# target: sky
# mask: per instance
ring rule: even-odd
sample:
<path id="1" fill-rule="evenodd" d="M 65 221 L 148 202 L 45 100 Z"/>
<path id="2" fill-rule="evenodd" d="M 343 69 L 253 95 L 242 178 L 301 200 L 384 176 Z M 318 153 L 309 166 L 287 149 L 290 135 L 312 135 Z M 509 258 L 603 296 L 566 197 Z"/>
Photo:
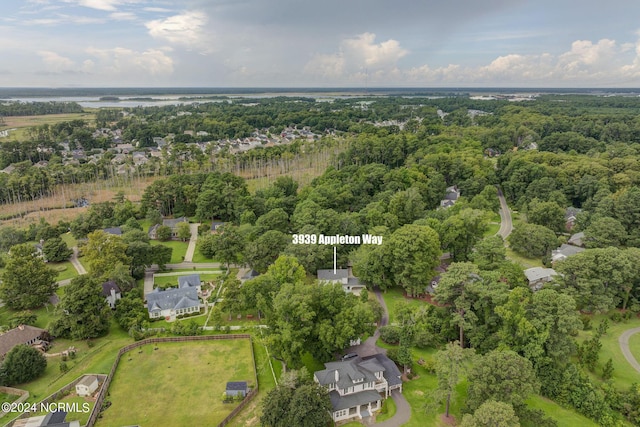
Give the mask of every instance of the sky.
<path id="1" fill-rule="evenodd" d="M 0 23 L 0 87 L 436 87 L 640 87 L 640 2 L 628 0 L 483 0 L 170 0 L 4 0 Z"/>

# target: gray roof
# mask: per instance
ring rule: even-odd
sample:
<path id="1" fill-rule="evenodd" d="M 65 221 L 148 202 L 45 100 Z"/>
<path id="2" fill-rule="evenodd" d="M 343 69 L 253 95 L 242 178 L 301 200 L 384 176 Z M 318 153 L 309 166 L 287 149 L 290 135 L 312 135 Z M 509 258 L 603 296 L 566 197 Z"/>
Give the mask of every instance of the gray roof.
<path id="1" fill-rule="evenodd" d="M 552 252 L 552 256 L 559 255 L 564 255 L 564 257 L 568 257 L 584 251 L 585 249 L 580 247 L 567 244 L 562 244 L 560 247 L 553 251 Z"/>
<path id="2" fill-rule="evenodd" d="M 8 331 L 0 336 L 0 358 L 4 357 L 12 348 L 20 344 L 24 344 L 40 337 L 46 330 L 27 325 L 22 325 Z"/>
<path id="3" fill-rule="evenodd" d="M 91 385 L 96 381 L 98 381 L 98 380 L 97 376 L 93 375 L 86 375 L 76 384 L 87 386 L 87 387 Z"/>
<path id="4" fill-rule="evenodd" d="M 195 307 L 200 305 L 196 288 L 192 287 L 188 287 L 184 288 L 170 288 L 164 291 L 156 288 L 150 293 L 146 295 L 148 308 L 149 313 L 156 311 L 160 311 L 168 309 L 177 309 Z"/>
<path id="5" fill-rule="evenodd" d="M 343 389 L 353 386 L 355 378 L 359 382 L 376 382 L 375 372 L 382 372 L 384 377 L 390 385 L 396 385 L 401 383 L 401 374 L 395 363 L 384 354 L 379 353 L 374 355 L 363 358 L 357 357 L 346 361 L 325 363 L 325 370 L 318 371 L 313 374 L 321 385 L 326 385 L 335 383 L 335 373 L 338 372 L 338 380 L 337 387 Z"/>
<path id="6" fill-rule="evenodd" d="M 121 291 L 115 282 L 116 281 L 109 281 L 102 284 L 102 295 L 106 297 L 111 295 L 111 290 L 115 290 L 116 293 L 120 293 Z"/>
<path id="7" fill-rule="evenodd" d="M 187 218 L 185 217 L 179 217 L 181 218 L 169 219 L 164 219 L 163 221 L 163 225 L 167 226 L 173 229 L 174 228 L 180 223 L 183 222 L 189 222 Z"/>
<path id="8" fill-rule="evenodd" d="M 346 409 L 370 403 L 376 402 L 382 399 L 380 394 L 373 390 L 368 390 L 360 392 L 342 396 L 335 390 L 329 393 L 331 402 L 334 412 L 339 410 Z"/>
<path id="9" fill-rule="evenodd" d="M 178 286 L 179 288 L 190 287 L 196 287 L 201 285 L 200 275 L 198 274 L 192 274 L 194 275 L 180 276 L 178 278 Z"/>
<path id="10" fill-rule="evenodd" d="M 335 275 L 333 269 L 321 269 L 317 271 L 317 276 L 319 280 L 325 280 L 329 281 L 333 280 L 337 281 L 341 281 L 348 278 L 348 269 L 337 269 Z"/>
<path id="11" fill-rule="evenodd" d="M 224 225 L 225 223 L 221 221 L 214 221 L 216 220 L 212 221 L 211 230 L 216 230 L 220 227 Z"/>
<path id="12" fill-rule="evenodd" d="M 122 229 L 119 227 L 109 227 L 111 228 L 107 228 L 103 229 L 104 232 L 108 234 L 117 235 L 122 235 Z"/>
<path id="13" fill-rule="evenodd" d="M 370 356 L 364 358 L 364 360 L 368 360 L 374 357 L 383 368 L 383 375 L 387 381 L 390 387 L 391 386 L 402 384 L 401 373 L 399 369 L 395 363 L 385 355 L 380 353 Z"/>
<path id="14" fill-rule="evenodd" d="M 227 382 L 226 389 L 227 390 L 245 390 L 245 392 L 248 388 L 247 382 L 245 381 L 240 381 L 238 382 Z"/>
<path id="15" fill-rule="evenodd" d="M 524 273 L 527 278 L 529 282 L 534 282 L 541 279 L 545 278 L 549 278 L 552 276 L 557 275 L 557 273 L 554 269 L 550 268 L 535 267 L 524 270 Z"/>
<path id="16" fill-rule="evenodd" d="M 364 286 L 364 284 L 360 283 L 358 278 L 356 277 L 349 277 L 347 282 L 347 286 L 348 285 L 352 287 L 357 286 Z"/>
<path id="17" fill-rule="evenodd" d="M 582 212 L 582 209 L 571 206 L 572 207 L 568 207 L 565 212 L 565 219 L 568 220 L 572 218 L 575 218 L 578 214 Z"/>
<path id="18" fill-rule="evenodd" d="M 567 243 L 577 246 L 582 246 L 584 242 L 583 241 L 585 237 L 585 236 L 584 232 L 580 232 L 572 235 L 569 239 Z"/>

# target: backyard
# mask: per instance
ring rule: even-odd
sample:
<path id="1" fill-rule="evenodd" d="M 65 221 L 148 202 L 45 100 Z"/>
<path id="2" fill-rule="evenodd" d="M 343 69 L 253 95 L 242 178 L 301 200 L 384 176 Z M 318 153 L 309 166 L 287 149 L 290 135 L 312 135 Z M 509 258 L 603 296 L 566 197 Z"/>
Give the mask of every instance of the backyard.
<path id="1" fill-rule="evenodd" d="M 109 390 L 111 405 L 96 425 L 100 427 L 130 425 L 169 425 L 173 426 L 216 425 L 235 408 L 236 404 L 226 404 L 222 402 L 222 395 L 228 381 L 247 381 L 250 387 L 255 387 L 255 379 L 251 344 L 248 339 L 235 340 L 204 341 L 188 342 L 148 344 L 123 355 Z M 135 405 L 130 401 L 135 396 Z"/>

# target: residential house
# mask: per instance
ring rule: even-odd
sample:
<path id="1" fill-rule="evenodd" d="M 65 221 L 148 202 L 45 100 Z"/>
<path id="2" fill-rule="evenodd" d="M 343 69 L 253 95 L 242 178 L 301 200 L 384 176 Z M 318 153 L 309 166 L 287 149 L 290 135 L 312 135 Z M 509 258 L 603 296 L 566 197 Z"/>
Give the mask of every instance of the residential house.
<path id="1" fill-rule="evenodd" d="M 125 154 L 125 155 L 130 153 L 130 152 L 134 151 L 134 147 L 132 144 L 128 143 L 122 143 L 116 145 L 115 150 L 119 153 Z"/>
<path id="2" fill-rule="evenodd" d="M 240 381 L 238 382 L 227 382 L 226 387 L 225 394 L 226 392 L 227 397 L 236 396 L 240 396 L 244 397 L 248 394 L 249 390 L 248 385 L 246 381 Z"/>
<path id="3" fill-rule="evenodd" d="M 164 290 L 156 288 L 150 293 L 146 294 L 148 314 L 151 319 L 164 317 L 170 320 L 175 320 L 176 316 L 186 314 L 199 312 L 201 306 L 196 287 L 185 287 L 183 288 L 171 288 Z"/>
<path id="4" fill-rule="evenodd" d="M 118 301 L 122 296 L 121 291 L 115 281 L 109 281 L 102 284 L 102 296 L 105 298 L 111 309 L 115 309 L 117 299 Z"/>
<path id="5" fill-rule="evenodd" d="M 544 284 L 549 282 L 558 274 L 555 270 L 551 268 L 534 267 L 524 270 L 524 273 L 529 283 L 530 288 L 535 291 L 541 289 Z"/>
<path id="6" fill-rule="evenodd" d="M 224 224 L 224 222 L 215 220 L 213 220 L 212 223 L 210 231 L 211 231 L 211 234 L 215 234 L 219 233 L 221 228 Z"/>
<path id="7" fill-rule="evenodd" d="M 86 375 L 75 385 L 77 396 L 87 397 L 91 396 L 98 388 L 99 383 L 97 375 Z"/>
<path id="8" fill-rule="evenodd" d="M 14 421 L 12 425 L 14 427 L 80 427 L 80 423 L 78 420 L 70 421 L 66 421 L 67 412 L 61 411 L 47 413 L 46 415 L 41 415 L 33 417 L 21 418 Z"/>
<path id="9" fill-rule="evenodd" d="M 557 263 L 555 262 L 561 261 L 571 256 L 584 251 L 586 249 L 568 244 L 562 244 L 560 247 L 552 251 L 552 255 L 551 257 L 552 263 Z"/>
<path id="10" fill-rule="evenodd" d="M 122 231 L 121 227 L 110 227 L 102 230 L 104 233 L 114 235 L 120 236 L 123 234 Z"/>
<path id="11" fill-rule="evenodd" d="M 46 330 L 28 325 L 21 325 L 6 332 L 0 336 L 0 359 L 3 359 L 6 354 L 14 347 L 22 344 L 34 346 L 42 345 L 45 346 L 49 344 L 45 338 L 48 338 L 48 334 Z"/>
<path id="12" fill-rule="evenodd" d="M 582 212 L 582 209 L 577 208 L 573 207 L 568 207 L 565 212 L 565 226 L 568 231 L 572 230 L 575 225 L 575 223 L 577 219 L 578 214 Z"/>
<path id="13" fill-rule="evenodd" d="M 325 369 L 314 373 L 314 381 L 328 389 L 332 406 L 332 419 L 336 422 L 354 418 L 360 419 L 365 418 L 381 408 L 382 400 L 390 396 L 393 389 L 402 392 L 402 386 L 401 373 L 397 366 L 385 354 L 376 354 L 365 358 L 357 357 L 346 361 L 325 363 Z"/>
<path id="14" fill-rule="evenodd" d="M 141 165 L 146 164 L 149 160 L 144 152 L 133 152 L 132 157 L 134 165 L 138 166 Z"/>
<path id="15" fill-rule="evenodd" d="M 178 279 L 178 289 L 193 287 L 199 292 L 201 291 L 201 287 L 202 283 L 199 274 L 191 274 L 193 275 L 179 276 Z"/>
<path id="16" fill-rule="evenodd" d="M 580 247 L 584 247 L 584 244 L 585 236 L 584 232 L 580 232 L 572 235 L 571 236 L 567 242 L 567 243 L 571 245 Z"/>
<path id="17" fill-rule="evenodd" d="M 162 225 L 171 228 L 171 238 L 177 238 L 177 227 L 179 223 L 184 222 L 188 223 L 189 222 L 188 218 L 184 217 L 173 219 L 164 219 Z M 149 229 L 149 239 L 157 239 L 157 228 L 160 226 L 156 224 Z"/>
<path id="18" fill-rule="evenodd" d="M 364 284 L 360 283 L 357 277 L 353 276 L 351 266 L 347 269 L 321 269 L 317 271 L 318 280 L 322 283 L 338 283 L 342 285 L 344 291 L 348 293 L 352 293 L 359 296 L 361 291 L 367 287 Z"/>
<path id="19" fill-rule="evenodd" d="M 245 274 L 245 275 L 241 277 L 240 281 L 243 283 L 256 277 L 260 275 L 261 274 L 252 269 Z"/>
<path id="20" fill-rule="evenodd" d="M 446 188 L 446 193 L 444 199 L 440 203 L 440 207 L 447 208 L 454 205 L 457 200 L 458 200 L 460 196 L 460 192 L 456 185 Z"/>

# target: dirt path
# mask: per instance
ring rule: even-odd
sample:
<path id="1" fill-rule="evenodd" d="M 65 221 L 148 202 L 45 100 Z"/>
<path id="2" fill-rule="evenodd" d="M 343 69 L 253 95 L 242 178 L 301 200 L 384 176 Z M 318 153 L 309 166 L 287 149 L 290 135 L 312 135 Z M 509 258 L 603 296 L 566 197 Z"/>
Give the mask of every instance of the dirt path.
<path id="1" fill-rule="evenodd" d="M 640 364 L 631 352 L 629 346 L 629 340 L 631 336 L 637 333 L 640 333 L 640 327 L 632 329 L 623 332 L 619 338 L 619 344 L 622 352 L 624 356 L 629 363 L 634 369 L 640 373 Z"/>

